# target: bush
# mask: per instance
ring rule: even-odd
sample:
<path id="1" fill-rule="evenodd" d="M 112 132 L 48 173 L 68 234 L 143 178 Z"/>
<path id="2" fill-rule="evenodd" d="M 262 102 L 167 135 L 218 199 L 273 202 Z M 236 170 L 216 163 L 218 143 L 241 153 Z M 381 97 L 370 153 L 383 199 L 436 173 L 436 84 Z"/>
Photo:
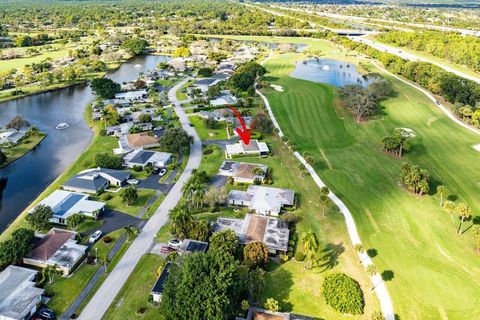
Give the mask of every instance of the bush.
<path id="1" fill-rule="evenodd" d="M 305 256 L 303 252 L 299 250 L 299 251 L 296 252 L 294 258 L 295 256 L 295 260 L 299 262 L 303 262 L 305 260 Z"/>
<path id="2" fill-rule="evenodd" d="M 363 292 L 362 291 L 359 284 L 353 279 L 342 273 L 335 273 L 327 276 L 323 284 L 323 293 L 327 303 L 335 310 L 343 314 L 349 314 L 356 315 L 363 314 L 364 302 Z"/>
<path id="3" fill-rule="evenodd" d="M 102 200 L 107 201 L 111 199 L 112 199 L 112 195 L 110 193 L 106 193 L 102 195 Z"/>
<path id="4" fill-rule="evenodd" d="M 107 244 L 111 243 L 113 240 L 113 238 L 112 237 L 107 235 L 108 236 L 103 237 L 103 242 Z"/>
<path id="5" fill-rule="evenodd" d="M 203 155 L 207 155 L 213 153 L 214 150 L 212 149 L 208 149 L 203 151 Z"/>
<path id="6" fill-rule="evenodd" d="M 134 165 L 136 166 L 133 166 L 132 170 L 135 172 L 139 172 L 143 170 L 142 166 L 138 165 Z"/>
<path id="7" fill-rule="evenodd" d="M 99 135 L 102 136 L 106 136 L 106 129 L 102 129 L 99 131 Z"/>
<path id="8" fill-rule="evenodd" d="M 137 316 L 139 316 L 143 315 L 146 311 L 146 307 L 144 306 L 139 306 L 136 310 L 136 312 L 135 312 Z"/>

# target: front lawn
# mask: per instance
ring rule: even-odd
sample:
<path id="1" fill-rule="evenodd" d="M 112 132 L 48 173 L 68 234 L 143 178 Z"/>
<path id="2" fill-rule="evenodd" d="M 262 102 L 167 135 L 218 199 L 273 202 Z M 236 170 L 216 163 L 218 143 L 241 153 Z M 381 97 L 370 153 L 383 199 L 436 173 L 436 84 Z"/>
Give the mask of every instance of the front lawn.
<path id="1" fill-rule="evenodd" d="M 219 169 L 221 165 L 225 159 L 225 154 L 220 146 L 216 145 L 207 145 L 202 148 L 203 155 L 202 156 L 202 160 L 200 165 L 199 170 L 205 170 L 210 177 L 217 174 Z"/>
<path id="2" fill-rule="evenodd" d="M 102 197 L 105 193 L 99 196 L 91 197 L 92 199 L 105 202 L 106 204 L 106 208 L 109 209 L 126 213 L 132 215 L 136 215 L 146 204 L 149 199 L 156 193 L 155 190 L 147 189 L 137 189 L 138 197 L 132 205 L 128 206 L 123 203 L 121 196 L 121 191 L 114 193 L 108 193 L 113 197 L 109 200 L 105 201 Z"/>
<path id="3" fill-rule="evenodd" d="M 228 138 L 226 130 L 226 126 L 225 121 L 217 121 L 217 128 L 213 129 L 207 128 L 204 122 L 204 119 L 198 116 L 189 116 L 190 121 L 194 126 L 199 136 L 202 141 L 207 140 L 222 140 Z"/>

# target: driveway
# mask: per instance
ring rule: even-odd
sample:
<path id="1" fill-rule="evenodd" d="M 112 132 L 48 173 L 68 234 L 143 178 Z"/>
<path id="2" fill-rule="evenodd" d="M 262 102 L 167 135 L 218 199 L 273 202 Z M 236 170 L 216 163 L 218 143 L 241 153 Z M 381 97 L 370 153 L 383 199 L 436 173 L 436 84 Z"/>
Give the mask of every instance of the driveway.
<path id="1" fill-rule="evenodd" d="M 146 178 L 148 179 L 140 180 L 139 181 L 138 185 L 137 183 L 137 188 L 142 189 L 151 189 L 164 192 L 167 190 L 168 186 L 167 184 L 163 184 L 158 182 L 158 181 L 161 177 L 157 174 L 151 174 L 151 175 Z"/>
<path id="2" fill-rule="evenodd" d="M 101 230 L 104 235 L 129 225 L 134 225 L 138 227 L 142 226 L 144 222 L 143 220 L 134 216 L 123 213 L 115 210 L 105 209 L 99 218 L 103 220 L 103 224 L 99 227 L 81 233 L 82 236 L 91 235 L 97 230 Z"/>
<path id="3" fill-rule="evenodd" d="M 239 141 L 238 137 L 236 137 L 231 139 L 217 140 L 208 140 L 202 141 L 203 144 L 208 145 L 217 145 L 225 149 L 225 146 L 229 144 L 233 144 Z"/>
<path id="4" fill-rule="evenodd" d="M 216 175 L 214 176 L 213 176 L 210 182 L 212 186 L 216 186 L 214 187 L 219 188 L 224 187 L 227 182 L 228 177 L 220 175 Z"/>

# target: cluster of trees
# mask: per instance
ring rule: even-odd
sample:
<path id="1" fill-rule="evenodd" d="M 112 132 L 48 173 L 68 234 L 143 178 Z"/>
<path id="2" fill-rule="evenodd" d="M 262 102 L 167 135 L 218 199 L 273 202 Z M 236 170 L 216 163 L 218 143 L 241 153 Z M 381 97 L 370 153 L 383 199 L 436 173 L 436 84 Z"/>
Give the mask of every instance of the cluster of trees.
<path id="1" fill-rule="evenodd" d="M 48 206 L 42 205 L 37 205 L 33 211 L 26 216 L 25 220 L 36 230 L 43 230 L 48 228 L 50 224 L 50 219 L 52 218 L 53 214 L 52 208 Z"/>
<path id="2" fill-rule="evenodd" d="M 189 135 L 184 129 L 180 128 L 168 128 L 163 136 L 159 139 L 160 148 L 168 152 L 178 154 L 184 154 L 189 152 L 190 145 L 193 143 L 193 137 Z"/>
<path id="3" fill-rule="evenodd" d="M 476 36 L 466 36 L 458 33 L 437 31 L 428 30 L 428 31 L 415 32 L 397 31 L 382 33 L 377 36 L 377 40 L 400 47 L 407 47 L 419 51 L 428 53 L 440 58 L 459 64 L 468 66 L 476 71 L 480 71 L 480 38 Z"/>
<path id="4" fill-rule="evenodd" d="M 480 99 L 480 85 L 475 82 L 445 71 L 441 68 L 430 63 L 417 61 L 408 61 L 390 53 L 382 52 L 365 44 L 355 42 L 345 37 L 333 37 L 332 39 L 344 46 L 348 48 L 365 54 L 382 62 L 388 70 L 395 74 L 402 76 L 416 83 L 422 87 L 434 93 L 442 96 L 448 101 L 455 104 L 460 107 L 465 105 L 475 107 Z"/>
<path id="5" fill-rule="evenodd" d="M 49 35 L 44 33 L 39 33 L 41 34 L 37 34 L 34 36 L 24 35 L 20 35 L 16 37 L 15 41 L 15 45 L 18 47 L 27 47 L 39 45 L 42 45 L 50 42 L 52 39 Z"/>
<path id="6" fill-rule="evenodd" d="M 399 128 L 395 130 L 391 136 L 387 136 L 382 139 L 383 149 L 388 152 L 394 153 L 400 157 L 402 157 L 403 151 L 404 151 L 406 142 L 409 135 L 404 129 Z"/>
<path id="7" fill-rule="evenodd" d="M 339 95 L 341 98 L 345 107 L 353 113 L 358 123 L 361 119 L 366 116 L 375 114 L 378 110 L 378 103 L 392 94 L 392 88 L 390 82 L 381 78 L 377 77 L 377 79 L 366 88 L 356 84 L 345 86 L 339 89 Z"/>
<path id="8" fill-rule="evenodd" d="M 1 166 L 7 162 L 7 158 L 6 154 L 1 150 L 3 149 L 0 149 L 0 166 Z"/>
<path id="9" fill-rule="evenodd" d="M 108 78 L 102 78 L 104 77 L 100 78 L 97 78 L 92 80 L 90 86 L 92 90 L 97 96 L 102 98 L 105 99 L 110 99 L 114 97 L 116 93 L 120 92 L 121 87 L 120 84 L 119 84 Z"/>
<path id="10" fill-rule="evenodd" d="M 410 190 L 416 194 L 423 195 L 428 193 L 430 189 L 429 183 L 430 177 L 429 170 L 423 169 L 416 165 L 414 165 L 407 161 L 401 164 L 401 170 L 400 177 L 402 181 L 407 187 Z"/>
<path id="11" fill-rule="evenodd" d="M 184 58 L 192 56 L 190 50 L 186 47 L 177 47 L 173 52 L 172 56 L 175 57 L 184 57 Z"/>
<path id="12" fill-rule="evenodd" d="M 114 169 L 119 169 L 122 167 L 123 161 L 121 157 L 109 154 L 110 153 L 96 153 L 94 157 L 94 159 L 96 167 Z"/>
<path id="13" fill-rule="evenodd" d="M 148 43 L 145 39 L 137 38 L 139 37 L 136 37 L 127 39 L 122 43 L 121 48 L 123 49 L 127 52 L 132 55 L 139 55 L 145 53 L 147 48 L 148 48 Z"/>
<path id="14" fill-rule="evenodd" d="M 253 86 L 257 77 L 263 76 L 266 72 L 265 68 L 259 64 L 254 62 L 248 62 L 239 66 L 236 70 L 233 76 L 229 78 L 228 83 L 234 90 L 241 91 L 248 91 L 250 95 L 254 95 L 254 90 Z"/>
<path id="15" fill-rule="evenodd" d="M 35 237 L 34 231 L 30 229 L 23 228 L 19 228 L 13 232 L 11 238 L 3 242 L 0 242 L 0 270 L 2 270 L 8 266 L 8 265 L 17 263 L 21 259 L 32 249 L 33 245 L 33 241 Z"/>
<path id="16" fill-rule="evenodd" d="M 323 294 L 327 303 L 335 310 L 340 313 L 345 314 L 356 315 L 363 314 L 364 305 L 365 305 L 363 293 L 358 282 L 343 273 L 334 273 L 326 276 L 323 285 Z"/>

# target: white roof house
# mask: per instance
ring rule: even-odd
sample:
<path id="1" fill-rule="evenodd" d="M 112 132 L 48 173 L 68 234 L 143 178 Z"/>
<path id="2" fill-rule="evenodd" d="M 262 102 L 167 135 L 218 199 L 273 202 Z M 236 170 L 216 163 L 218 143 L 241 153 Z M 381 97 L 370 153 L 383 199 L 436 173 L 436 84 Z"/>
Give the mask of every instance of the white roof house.
<path id="1" fill-rule="evenodd" d="M 79 213 L 96 219 L 98 215 L 104 209 L 105 203 L 97 201 L 88 200 L 88 195 L 81 193 L 72 192 L 63 190 L 56 190 L 37 205 L 42 205 L 52 207 L 53 215 L 51 222 L 61 224 L 66 224 L 66 219 L 73 214 Z M 36 206 L 29 211 L 32 213 Z"/>
<path id="2" fill-rule="evenodd" d="M 120 93 L 115 94 L 115 99 L 128 100 L 130 101 L 139 100 L 147 97 L 147 90 L 139 90 L 135 91 L 131 91 Z"/>
<path id="3" fill-rule="evenodd" d="M 15 144 L 19 142 L 18 141 L 24 137 L 26 133 L 27 132 L 23 131 L 9 130 L 11 131 L 0 132 L 0 144 L 9 143 Z"/>
<path id="4" fill-rule="evenodd" d="M 231 190 L 228 197 L 229 205 L 236 206 L 245 206 L 259 214 L 278 216 L 283 206 L 294 206 L 295 194 L 294 190 L 262 186 L 250 185 L 246 191 Z"/>
<path id="5" fill-rule="evenodd" d="M 125 155 L 124 160 L 126 167 L 132 168 L 135 166 L 139 166 L 144 167 L 150 164 L 157 168 L 166 167 L 169 162 L 170 162 L 172 155 L 171 153 L 153 151 L 147 150 L 137 149 Z"/>
<path id="6" fill-rule="evenodd" d="M 288 250 L 289 233 L 288 222 L 276 218 L 250 214 L 247 214 L 244 219 L 230 218 L 226 218 L 222 217 L 218 218 L 214 228 L 214 232 L 217 232 L 225 230 L 231 230 L 238 236 L 240 243 L 244 244 L 257 241 L 265 243 L 270 251 L 274 253 L 278 251 L 285 252 Z"/>
<path id="7" fill-rule="evenodd" d="M 217 106 L 230 105 L 234 105 L 238 102 L 237 101 L 236 97 L 226 90 L 225 90 L 221 92 L 221 94 L 214 99 L 210 100 L 210 102 L 209 102 L 211 106 Z"/>
<path id="8" fill-rule="evenodd" d="M 32 270 L 16 266 L 10 265 L 5 270 L 0 273 L 0 320 L 12 320 L 29 319 L 30 317 L 36 310 L 37 305 L 41 302 L 41 298 L 44 290 L 36 287 L 34 281 L 37 271 Z"/>
<path id="9" fill-rule="evenodd" d="M 226 145 L 225 149 L 226 157 L 231 159 L 232 157 L 242 155 L 257 155 L 263 157 L 268 156 L 269 150 L 268 145 L 264 142 L 260 142 L 257 140 L 250 140 L 250 142 L 247 146 L 243 141 L 240 141 L 235 144 Z"/>

